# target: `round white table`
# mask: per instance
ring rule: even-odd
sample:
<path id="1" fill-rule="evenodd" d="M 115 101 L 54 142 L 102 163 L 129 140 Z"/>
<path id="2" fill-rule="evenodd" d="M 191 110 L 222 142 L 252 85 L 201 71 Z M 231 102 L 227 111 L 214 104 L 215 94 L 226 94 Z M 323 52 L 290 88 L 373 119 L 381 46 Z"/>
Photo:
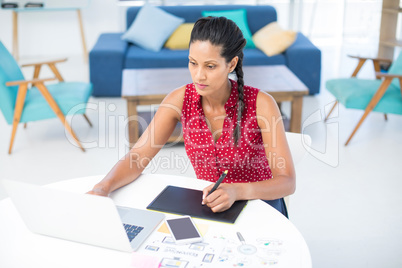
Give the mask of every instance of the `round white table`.
<path id="1" fill-rule="evenodd" d="M 63 240 L 44 236 L 32 233 L 27 229 L 10 199 L 6 199 L 0 202 L 0 267 L 10 268 L 17 267 L 130 267 L 133 254 Z M 194 219 L 197 224 L 208 224 L 208 232 L 220 232 L 233 233 L 240 232 L 247 238 L 251 233 L 261 237 L 274 238 L 284 242 L 283 251 L 286 257 L 274 265 L 266 263 L 260 267 L 297 267 L 308 268 L 312 266 L 310 254 L 306 242 L 300 233 L 291 222 L 275 209 L 260 200 L 251 200 L 247 205 L 234 224 L 229 224 L 199 219 Z M 207 186 L 210 182 L 184 177 L 159 174 L 144 174 L 132 183 L 112 193 L 110 197 L 114 200 L 116 205 L 143 209 L 168 185 L 178 186 L 200 190 Z M 84 193 L 92 189 L 93 185 L 102 179 L 102 175 L 62 181 L 45 186 L 69 191 Z M 166 213 L 167 217 L 173 216 Z"/>

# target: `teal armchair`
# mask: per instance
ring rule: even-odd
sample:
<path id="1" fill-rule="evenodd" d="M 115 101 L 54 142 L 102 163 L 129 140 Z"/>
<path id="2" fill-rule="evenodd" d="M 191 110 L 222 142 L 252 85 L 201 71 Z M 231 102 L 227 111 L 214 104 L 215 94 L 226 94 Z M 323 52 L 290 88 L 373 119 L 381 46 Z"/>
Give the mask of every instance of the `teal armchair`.
<path id="1" fill-rule="evenodd" d="M 337 79 L 327 80 L 326 87 L 331 94 L 335 96 L 336 101 L 325 119 L 326 121 L 339 102 L 347 108 L 354 109 L 365 110 L 363 115 L 344 145 L 347 146 L 354 135 L 365 119 L 371 111 L 384 113 L 385 119 L 387 121 L 387 114 L 397 114 L 402 115 L 402 53 L 400 53 L 396 60 L 392 63 L 387 73 L 380 73 L 380 62 L 385 62 L 390 63 L 391 61 L 387 59 L 372 58 L 354 57 L 359 59 L 358 65 L 353 73 L 351 78 Z M 376 79 L 371 80 L 367 79 L 359 79 L 356 77 L 362 66 L 367 60 L 371 60 L 374 65 Z"/>
<path id="2" fill-rule="evenodd" d="M 32 64 L 22 65 L 25 66 L 34 66 L 34 74 L 32 80 L 25 80 L 20 68 L 15 60 L 2 43 L 0 41 L 0 109 L 7 123 L 13 126 L 9 148 L 9 154 L 11 154 L 13 144 L 18 125 L 22 123 L 53 118 L 58 117 L 66 129 L 81 149 L 85 151 L 71 127 L 67 122 L 65 117 L 72 108 L 80 107 L 80 109 L 73 114 L 83 114 L 88 123 L 92 126 L 90 120 L 85 116 L 86 105 L 92 92 L 92 85 L 88 83 L 76 82 L 65 82 L 55 66 L 56 63 L 65 61 L 65 59 L 56 61 L 50 61 Z M 40 68 L 44 65 L 48 65 L 54 74 L 56 78 L 39 79 Z M 54 83 L 44 86 L 47 81 L 58 81 Z"/>

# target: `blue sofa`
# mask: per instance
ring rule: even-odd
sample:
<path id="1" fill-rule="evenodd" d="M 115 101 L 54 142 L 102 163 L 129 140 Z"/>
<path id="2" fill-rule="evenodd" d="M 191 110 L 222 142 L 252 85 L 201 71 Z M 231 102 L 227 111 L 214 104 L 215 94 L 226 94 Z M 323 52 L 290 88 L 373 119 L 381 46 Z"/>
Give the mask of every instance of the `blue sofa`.
<path id="1" fill-rule="evenodd" d="M 123 33 L 103 33 L 99 38 L 89 55 L 90 76 L 90 80 L 93 85 L 93 96 L 121 96 L 122 76 L 123 69 L 149 68 L 188 67 L 188 50 L 172 50 L 164 48 L 159 52 L 155 52 L 144 49 L 120 39 Z M 321 60 L 321 51 L 311 43 L 302 33 L 298 33 L 296 40 L 284 53 L 269 57 L 260 50 L 256 48 L 244 50 L 244 66 L 251 65 L 286 65 L 308 87 L 310 94 L 315 94 L 319 92 L 320 86 Z M 185 19 L 185 22 L 194 22 L 201 17 L 201 11 L 213 11 L 243 9 L 247 10 L 248 25 L 252 34 L 256 32 L 261 28 L 269 23 L 277 20 L 276 10 L 272 6 L 226 5 L 217 6 L 215 5 L 205 5 L 201 6 L 161 6 L 160 8 L 172 14 Z M 127 29 L 132 23 L 141 7 L 131 7 L 127 9 L 126 17 Z"/>

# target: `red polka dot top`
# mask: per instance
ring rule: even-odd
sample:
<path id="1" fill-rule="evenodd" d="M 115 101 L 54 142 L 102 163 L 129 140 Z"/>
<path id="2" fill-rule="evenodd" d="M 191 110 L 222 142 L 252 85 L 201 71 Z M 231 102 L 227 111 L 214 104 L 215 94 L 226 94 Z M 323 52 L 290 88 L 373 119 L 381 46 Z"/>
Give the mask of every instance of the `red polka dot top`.
<path id="1" fill-rule="evenodd" d="M 264 148 L 262 138 L 261 131 L 258 125 L 256 114 L 256 100 L 259 90 L 249 86 L 244 86 L 244 101 L 245 105 L 241 122 L 241 136 L 237 147 L 234 146 L 233 132 L 237 123 L 237 113 L 236 113 L 238 94 L 236 81 L 230 80 L 232 85 L 231 95 L 225 105 L 226 115 L 223 125 L 222 133 L 216 143 L 208 126 L 201 102 L 201 97 L 196 91 L 194 84 L 188 84 L 186 87 L 181 118 L 185 148 L 187 154 L 193 166 L 198 179 L 207 180 L 215 183 L 225 170 L 229 171 L 224 181 L 226 183 L 239 183 L 263 181 L 272 178 L 272 174 Z"/>

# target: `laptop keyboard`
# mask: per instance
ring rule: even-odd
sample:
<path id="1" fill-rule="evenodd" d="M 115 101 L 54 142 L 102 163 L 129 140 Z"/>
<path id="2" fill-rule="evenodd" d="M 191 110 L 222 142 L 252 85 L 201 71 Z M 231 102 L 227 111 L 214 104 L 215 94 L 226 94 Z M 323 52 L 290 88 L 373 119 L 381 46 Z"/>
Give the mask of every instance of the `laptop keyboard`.
<path id="1" fill-rule="evenodd" d="M 144 227 L 132 225 L 122 223 L 125 229 L 130 242 L 144 229 Z"/>

